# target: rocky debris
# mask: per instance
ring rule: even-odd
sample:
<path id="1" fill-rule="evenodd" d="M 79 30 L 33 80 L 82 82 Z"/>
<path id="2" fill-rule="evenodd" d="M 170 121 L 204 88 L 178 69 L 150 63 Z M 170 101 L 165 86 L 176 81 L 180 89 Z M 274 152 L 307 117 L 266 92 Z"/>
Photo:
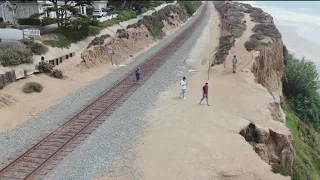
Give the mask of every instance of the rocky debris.
<path id="1" fill-rule="evenodd" d="M 118 29 L 116 33 L 117 33 L 118 37 L 122 39 L 122 38 L 129 39 L 129 33 L 124 29 Z"/>
<path id="2" fill-rule="evenodd" d="M 294 155 L 295 153 L 293 145 L 293 139 L 291 135 L 287 135 L 280 133 L 282 132 L 277 132 L 271 129 L 264 129 L 259 127 L 252 123 L 250 123 L 247 127 L 241 130 L 240 133 L 250 145 L 252 145 L 254 150 L 261 158 L 263 160 L 269 164 L 279 164 L 287 170 L 291 171 Z"/>
<path id="3" fill-rule="evenodd" d="M 99 37 L 95 37 L 88 46 L 87 48 L 90 48 L 91 46 L 102 45 L 104 44 L 106 39 L 110 37 L 112 37 L 108 34 L 104 34 L 106 35 L 102 35 Z"/>
<path id="4" fill-rule="evenodd" d="M 286 124 L 286 117 L 284 112 L 283 111 L 279 102 L 272 102 L 274 103 L 270 103 L 269 110 L 271 114 L 273 120 L 275 120 L 283 123 Z"/>

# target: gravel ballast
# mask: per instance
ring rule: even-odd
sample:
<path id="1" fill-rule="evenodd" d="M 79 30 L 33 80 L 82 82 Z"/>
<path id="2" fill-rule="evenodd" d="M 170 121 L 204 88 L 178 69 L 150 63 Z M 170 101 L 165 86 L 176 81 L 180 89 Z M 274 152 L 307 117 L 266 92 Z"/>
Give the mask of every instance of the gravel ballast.
<path id="1" fill-rule="evenodd" d="M 46 179 L 59 180 L 72 180 L 70 179 L 85 180 L 91 179 L 94 177 L 103 175 L 116 176 L 117 163 L 116 158 L 122 159 L 120 171 L 132 179 L 140 179 L 139 171 L 134 164 L 135 153 L 134 152 L 134 147 L 136 143 L 136 139 L 141 133 L 145 126 L 145 122 L 141 118 L 154 104 L 157 99 L 158 94 L 165 90 L 176 81 L 182 77 L 176 76 L 181 73 L 185 73 L 189 70 L 184 63 L 188 57 L 191 50 L 196 43 L 209 19 L 210 12 L 207 10 L 204 20 L 180 49 L 157 71 L 136 91 L 121 105 L 113 115 L 108 118 L 103 125 L 72 152 L 57 165 L 54 170 L 47 175 Z"/>
<path id="2" fill-rule="evenodd" d="M 111 116 L 108 119 L 101 127 L 80 145 L 61 162 L 49 175 L 46 179 L 92 179 L 92 177 L 108 172 L 113 173 L 115 170 L 114 161 L 117 156 L 126 156 L 128 167 L 121 169 L 127 173 L 134 171 L 131 159 L 135 153 L 131 152 L 136 139 L 145 123 L 138 118 L 146 112 L 156 99 L 158 94 L 177 80 L 176 73 L 187 71 L 183 67 L 188 55 L 202 31 L 209 18 L 208 11 L 204 20 L 185 44 L 148 80 Z M 80 110 L 105 90 L 126 74 L 131 71 L 138 65 L 164 46 L 186 28 L 186 25 L 176 32 L 142 55 L 137 58 L 129 65 L 122 67 L 102 78 L 92 82 L 86 86 L 77 90 L 72 93 L 64 100 L 25 122 L 14 129 L 0 134 L 0 155 L 1 169 L 8 163 L 8 158 L 13 156 L 22 152 L 45 136 L 49 132 L 53 131 L 60 124 L 73 114 Z M 186 24 L 192 23 L 192 20 Z"/>

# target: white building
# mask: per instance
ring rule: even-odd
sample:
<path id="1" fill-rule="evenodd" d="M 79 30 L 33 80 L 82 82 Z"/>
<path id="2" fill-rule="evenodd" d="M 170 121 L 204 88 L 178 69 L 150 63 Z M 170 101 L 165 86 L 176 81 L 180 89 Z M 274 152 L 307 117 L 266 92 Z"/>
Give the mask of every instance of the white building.
<path id="1" fill-rule="evenodd" d="M 52 2 L 45 0 L 38 0 L 36 1 L 30 1 L 25 3 L 21 3 L 17 5 L 17 19 L 26 18 L 27 18 L 36 13 L 43 13 L 45 14 L 39 18 L 41 19 L 44 17 L 49 17 L 53 18 L 57 16 L 55 12 L 46 12 L 45 9 L 53 5 Z M 8 22 L 13 22 L 13 14 L 5 5 L 6 1 L 2 1 L 1 3 L 0 1 L 0 17 L 2 17 L 5 22 L 10 21 Z M 93 6 L 95 9 L 99 9 L 106 8 L 107 6 L 108 1 L 106 0 L 100 0 L 98 1 L 94 1 Z M 86 8 L 84 5 L 83 7 L 79 7 L 80 13 L 86 15 Z M 65 1 L 63 0 L 62 0 L 58 2 L 58 5 L 63 5 Z M 10 1 L 10 4 L 13 5 L 16 3 L 14 1 Z"/>

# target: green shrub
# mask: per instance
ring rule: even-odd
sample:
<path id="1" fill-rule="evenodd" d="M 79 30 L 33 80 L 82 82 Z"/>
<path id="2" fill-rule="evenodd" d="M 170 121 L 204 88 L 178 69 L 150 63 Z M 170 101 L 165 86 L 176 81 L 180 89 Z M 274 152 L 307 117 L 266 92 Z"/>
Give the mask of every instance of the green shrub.
<path id="1" fill-rule="evenodd" d="M 109 20 L 104 21 L 100 23 L 99 22 L 99 27 L 106 28 L 115 24 L 117 24 L 122 21 L 118 20 L 119 19 L 111 19 Z"/>
<path id="2" fill-rule="evenodd" d="M 44 26 L 57 23 L 57 22 L 56 18 L 44 17 L 41 21 L 41 25 Z"/>
<path id="3" fill-rule="evenodd" d="M 41 42 L 44 44 L 52 47 L 65 48 L 69 48 L 71 44 L 71 43 L 75 43 L 81 40 L 82 40 L 88 36 L 88 29 L 86 29 L 82 28 L 77 30 L 73 29 L 70 27 L 69 27 L 57 31 L 53 33 L 58 37 L 58 40 L 45 40 Z"/>
<path id="4" fill-rule="evenodd" d="M 310 127 L 306 124 L 301 121 L 294 113 L 291 109 L 289 104 L 285 102 L 281 103 L 281 105 L 286 115 L 286 125 L 290 130 L 292 134 L 294 141 L 294 146 L 296 153 L 293 163 L 292 172 L 292 180 L 313 179 L 320 179 L 320 170 L 319 172 L 320 164 L 320 135 L 316 132 Z"/>
<path id="5" fill-rule="evenodd" d="M 23 18 L 22 19 L 18 19 L 18 23 L 21 25 L 41 25 L 41 20 L 39 19 Z"/>
<path id="6" fill-rule="evenodd" d="M 256 24 L 253 28 L 252 30 L 255 32 L 257 32 L 261 33 L 265 36 L 267 36 L 271 38 L 280 38 L 282 37 L 280 33 L 274 24 L 270 23 L 259 23 L 261 24 Z"/>
<path id="7" fill-rule="evenodd" d="M 136 12 L 132 10 L 123 10 L 125 11 L 120 11 L 122 12 L 118 15 L 117 19 L 121 21 L 124 21 L 132 19 L 137 17 Z"/>
<path id="8" fill-rule="evenodd" d="M 33 62 L 31 57 L 29 56 L 31 55 L 20 51 L 7 51 L 5 52 L 0 54 L 0 59 L 1 65 L 6 67 L 7 66 L 16 66 L 22 64 L 29 64 Z"/>
<path id="9" fill-rule="evenodd" d="M 215 55 L 215 57 L 214 64 L 211 65 L 218 64 L 219 64 L 223 63 L 228 55 L 230 50 L 231 50 L 232 46 L 233 46 L 234 40 L 232 36 L 233 35 L 227 35 L 219 38 L 219 44 L 218 49 Z M 231 40 L 233 39 L 233 41 Z"/>
<path id="10" fill-rule="evenodd" d="M 92 19 L 90 23 L 88 23 L 92 26 L 99 26 L 100 21 L 96 19 Z"/>
<path id="11" fill-rule="evenodd" d="M 64 77 L 63 72 L 61 70 L 57 69 L 56 69 L 52 71 L 51 75 L 56 78 L 61 79 Z"/>
<path id="12" fill-rule="evenodd" d="M 35 13 L 31 15 L 30 14 L 29 19 L 38 19 L 43 15 L 45 14 L 43 13 Z"/>
<path id="13" fill-rule="evenodd" d="M 282 168 L 281 165 L 277 164 L 273 164 L 272 167 L 272 172 L 276 173 L 277 175 L 279 173 L 284 176 L 289 176 L 292 174 L 290 172 Z"/>
<path id="14" fill-rule="evenodd" d="M 91 36 L 95 36 L 99 34 L 101 30 L 101 28 L 99 27 L 93 26 L 89 26 L 88 29 L 88 35 Z"/>
<path id="15" fill-rule="evenodd" d="M 144 13 L 148 11 L 148 8 L 144 7 L 142 9 L 142 13 Z"/>
<path id="16" fill-rule="evenodd" d="M 27 49 L 27 46 L 23 43 L 19 41 L 15 40 L 10 40 L 12 41 L 2 41 L 0 44 L 0 54 L 5 53 L 7 52 L 5 51 L 19 51 L 24 53 L 30 56 L 32 55 L 32 53 L 28 47 Z"/>
<path id="17" fill-rule="evenodd" d="M 261 46 L 261 42 L 260 44 L 259 40 L 255 39 L 251 39 L 248 41 L 244 43 L 246 44 L 244 44 L 247 51 L 258 50 Z"/>
<path id="18" fill-rule="evenodd" d="M 3 29 L 7 27 L 7 23 L 3 22 L 0 22 L 0 29 Z"/>
<path id="19" fill-rule="evenodd" d="M 320 105 L 320 96 L 318 92 L 317 93 L 319 77 L 317 68 L 314 63 L 304 58 L 300 59 L 296 58 L 292 54 L 288 54 L 285 58 L 285 65 L 283 81 L 283 91 L 287 98 L 287 101 L 290 107 L 299 118 L 315 128 L 316 130 L 320 131 L 320 111 L 319 113 Z"/>
<path id="20" fill-rule="evenodd" d="M 34 53 L 36 55 L 40 55 L 44 54 L 48 52 L 48 48 L 45 46 L 39 43 L 34 42 L 30 47 L 30 48 L 33 54 Z"/>
<path id="21" fill-rule="evenodd" d="M 187 18 L 187 14 L 185 13 L 181 7 L 174 6 L 172 5 L 168 5 L 162 9 L 153 13 L 151 16 L 144 16 L 143 19 L 138 21 L 137 23 L 133 24 L 127 26 L 127 29 L 132 28 L 137 28 L 143 25 L 147 28 L 151 35 L 156 38 L 162 38 L 165 34 L 162 30 L 163 26 L 164 28 L 163 20 L 168 20 L 166 19 L 172 18 L 172 13 L 177 13 L 180 19 L 180 20 L 185 21 Z"/>
<path id="22" fill-rule="evenodd" d="M 51 73 L 54 66 L 51 64 L 47 62 L 43 61 L 39 62 L 36 66 L 36 68 L 39 72 L 46 73 Z"/>
<path id="23" fill-rule="evenodd" d="M 45 46 L 39 43 L 32 41 L 31 41 L 27 39 L 24 39 L 20 41 L 28 47 L 26 48 L 29 48 L 33 54 L 37 55 L 41 55 L 46 53 L 48 52 L 48 48 Z"/>
<path id="24" fill-rule="evenodd" d="M 292 55 L 286 57 L 286 64 L 284 74 L 284 91 L 287 96 L 291 97 L 295 97 L 299 95 L 300 94 L 303 96 L 310 96 L 312 92 L 316 91 L 318 87 L 319 74 L 316 66 L 313 62 L 304 58 L 300 59 L 297 58 Z"/>
<path id="25" fill-rule="evenodd" d="M 258 33 L 253 34 L 249 37 L 252 39 L 260 40 L 264 39 L 264 35 L 260 32 Z"/>
<path id="26" fill-rule="evenodd" d="M 40 92 L 44 89 L 43 88 L 42 85 L 36 82 L 30 82 L 26 83 L 23 87 L 23 92 L 27 93 Z"/>
<path id="27" fill-rule="evenodd" d="M 189 16 L 192 16 L 195 12 L 196 11 L 194 6 L 192 2 L 190 1 L 179 1 L 177 2 L 181 4 L 180 5 L 184 6 L 184 7 L 186 11 Z"/>
<path id="28" fill-rule="evenodd" d="M 121 12 L 121 10 L 114 10 L 109 13 L 111 14 L 120 14 Z"/>

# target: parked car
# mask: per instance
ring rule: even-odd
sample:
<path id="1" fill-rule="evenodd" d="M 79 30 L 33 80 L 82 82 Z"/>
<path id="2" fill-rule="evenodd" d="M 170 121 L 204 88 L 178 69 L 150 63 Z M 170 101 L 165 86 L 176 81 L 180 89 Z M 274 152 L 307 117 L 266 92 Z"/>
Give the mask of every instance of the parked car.
<path id="1" fill-rule="evenodd" d="M 99 10 L 94 10 L 92 15 L 94 16 L 92 17 L 100 17 L 98 18 L 102 17 L 107 16 L 107 11 L 105 9 L 101 9 Z"/>

